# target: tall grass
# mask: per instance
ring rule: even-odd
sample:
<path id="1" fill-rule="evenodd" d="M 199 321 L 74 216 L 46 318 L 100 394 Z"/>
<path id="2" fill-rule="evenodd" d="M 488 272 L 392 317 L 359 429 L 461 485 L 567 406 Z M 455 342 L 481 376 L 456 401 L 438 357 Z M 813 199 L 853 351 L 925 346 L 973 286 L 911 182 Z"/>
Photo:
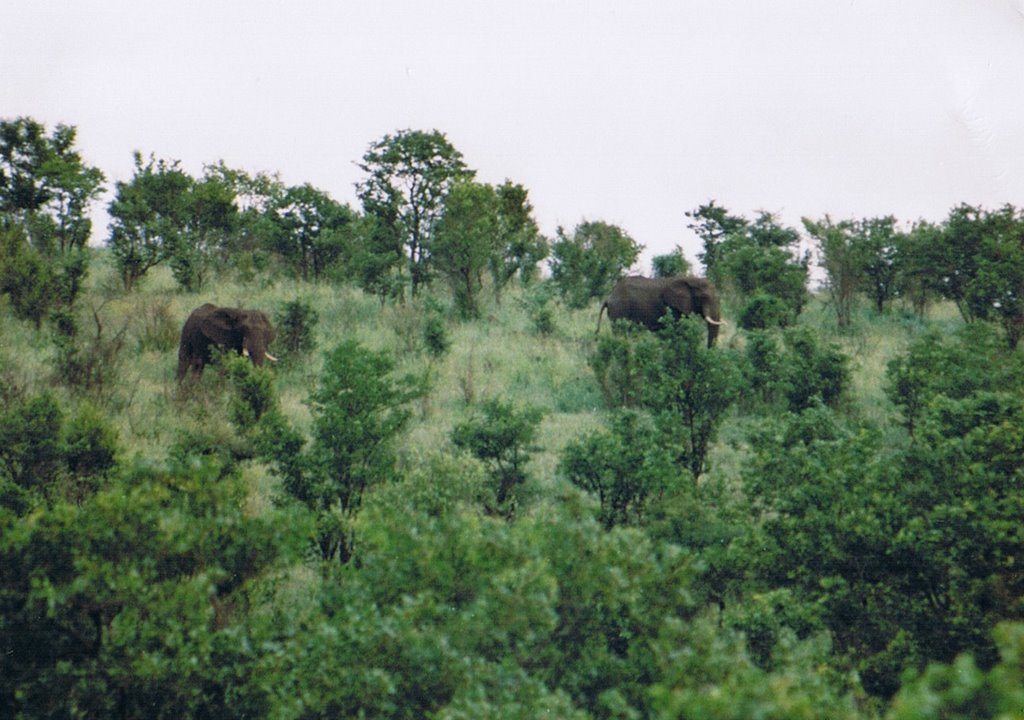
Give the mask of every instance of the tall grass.
<path id="1" fill-rule="evenodd" d="M 431 391 L 417 406 L 399 456 L 406 467 L 422 467 L 431 456 L 454 451 L 448 439 L 452 428 L 472 414 L 480 402 L 491 398 L 539 408 L 545 412 L 529 472 L 541 488 L 556 488 L 558 457 L 567 443 L 603 423 L 607 411 L 587 359 L 595 345 L 598 305 L 572 312 L 553 299 L 550 332 L 542 334 L 530 312 L 533 289 L 507 288 L 500 304 L 485 302 L 480 320 L 459 323 L 449 312 L 446 331 L 452 345 L 438 357 L 427 351 L 425 297 L 383 307 L 377 299 L 352 286 L 302 283 L 284 279 L 252 283 L 220 278 L 199 293 L 180 292 L 167 268 L 155 268 L 133 293 L 124 293 L 105 253 L 98 252 L 79 304 L 82 309 L 99 308 L 110 328 L 127 327 L 126 356 L 103 410 L 119 432 L 124 454 L 160 459 L 183 433 L 205 433 L 219 438 L 228 424 L 228 382 L 215 371 L 205 373 L 201 383 L 185 393 L 175 382 L 178 334 L 190 311 L 204 302 L 261 309 L 276 317 L 289 301 L 301 300 L 316 309 L 320 320 L 314 329 L 317 351 L 275 370 L 275 385 L 284 414 L 297 428 L 308 428 L 310 417 L 307 401 L 322 372 L 322 353 L 351 337 L 372 350 L 386 350 L 396 358 L 396 373 L 411 373 L 427 380 Z M 863 302 L 846 332 L 837 331 L 831 307 L 816 297 L 799 318 L 851 356 L 853 373 L 848 401 L 855 411 L 882 422 L 893 412 L 885 393 L 886 365 L 929 323 L 955 328 L 961 322 L 952 305 L 935 305 L 924 322 L 899 307 L 881 316 Z M 51 388 L 70 403 L 75 399 L 53 382 L 53 345 L 48 328 L 36 332 L 30 324 L 10 319 L 0 327 L 0 376 L 6 386 L 32 393 Z M 742 419 L 737 416 L 727 421 L 710 456 L 712 474 L 734 474 L 743 456 Z M 259 463 L 245 463 L 254 493 L 253 512 L 266 505 L 274 494 L 274 481 Z M 719 340 L 721 348 L 742 347 L 743 334 L 729 316 Z M 440 293 L 434 303 L 450 310 L 450 300 Z"/>

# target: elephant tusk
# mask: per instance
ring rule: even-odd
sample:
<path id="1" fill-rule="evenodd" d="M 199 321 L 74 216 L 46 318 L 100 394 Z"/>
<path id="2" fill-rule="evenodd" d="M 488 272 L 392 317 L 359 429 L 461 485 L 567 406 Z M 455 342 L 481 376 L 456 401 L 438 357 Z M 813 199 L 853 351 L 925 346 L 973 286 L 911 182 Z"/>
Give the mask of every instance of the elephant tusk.
<path id="1" fill-rule="evenodd" d="M 242 352 L 242 356 L 247 358 L 250 357 L 250 354 L 248 350 L 249 349 L 243 348 Z"/>
<path id="2" fill-rule="evenodd" d="M 706 322 L 712 325 L 720 326 L 726 324 L 725 321 L 717 321 L 705 316 L 704 318 Z"/>
<path id="3" fill-rule="evenodd" d="M 278 362 L 278 358 L 274 356 L 268 352 L 265 352 L 265 357 L 272 362 Z"/>

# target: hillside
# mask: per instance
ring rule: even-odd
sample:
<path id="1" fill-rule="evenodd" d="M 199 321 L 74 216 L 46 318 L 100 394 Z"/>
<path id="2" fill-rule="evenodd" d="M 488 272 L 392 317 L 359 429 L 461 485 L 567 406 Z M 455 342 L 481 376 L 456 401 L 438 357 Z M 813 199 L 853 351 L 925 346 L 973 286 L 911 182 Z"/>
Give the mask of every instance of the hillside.
<path id="1" fill-rule="evenodd" d="M 858 303 L 850 329 L 839 333 L 827 301 L 815 297 L 799 317 L 802 341 L 740 330 L 727 297 L 724 330 L 714 350 L 701 350 L 700 329 L 683 321 L 675 339 L 695 344 L 704 373 L 680 382 L 731 382 L 735 397 L 717 416 L 703 472 L 695 479 L 654 434 L 660 410 L 642 402 L 623 415 L 609 406 L 591 363 L 600 346 L 656 347 L 654 335 L 594 334 L 598 304 L 572 311 L 552 299 L 553 329 L 540 334 L 530 309 L 542 282 L 485 298 L 481 320 L 458 321 L 447 293 L 430 288 L 434 301 L 383 302 L 348 284 L 222 276 L 200 293 L 182 292 L 164 267 L 125 293 L 106 252 L 99 251 L 77 303 L 79 349 L 116 342 L 102 381 L 74 391 L 61 381 L 52 328 L 6 317 L 1 342 L 6 468 L 35 499 L 3 510 L 3 715 L 28 717 L 57 706 L 94 716 L 385 717 L 932 717 L 922 707 L 946 708 L 974 717 L 1011 717 L 1021 709 L 1021 626 L 999 623 L 1020 618 L 1021 427 L 1020 362 L 985 325 L 967 335 L 954 307 L 935 304 L 923 320 L 898 304 L 882 316 Z M 332 362 L 379 352 L 395 361 L 390 377 L 410 376 L 421 384 L 393 441 L 393 463 L 368 483 L 361 499 L 344 513 L 304 503 L 286 464 L 314 446 L 331 408 L 315 409 L 309 398 L 330 377 L 327 356 L 347 340 L 357 342 Z M 179 327 L 201 302 L 264 309 L 276 319 L 293 300 L 316 310 L 315 348 L 255 373 L 243 359 L 179 387 L 174 378 Z M 779 378 L 803 358 L 849 366 L 835 401 L 794 406 L 796 379 L 776 388 L 750 351 L 767 336 L 777 339 Z M 453 438 L 457 425 L 498 430 L 492 442 L 521 452 L 512 502 L 495 502 L 495 479 L 511 467 Z M 890 394 L 890 362 L 912 356 L 920 420 L 913 438 Z M 33 398 L 46 396 L 58 407 L 57 446 L 47 446 Z M 281 409 L 239 421 L 234 408 L 247 387 Z M 104 447 L 104 426 L 115 435 L 116 458 L 91 475 L 85 459 Z M 425 332 L 432 318 L 441 319 L 448 350 L 431 354 Z M 351 539 L 347 563 L 323 551 L 331 531 Z M 512 407 L 506 426 L 487 414 L 488 400 Z M 370 414 L 340 418 L 331 432 L 346 433 Z M 985 382 L 977 374 L 997 357 L 1004 367 Z M 961 393 L 949 389 L 957 373 L 974 374 Z M 295 435 L 306 448 L 282 453 L 282 439 Z M 584 489 L 600 475 L 608 497 Z M 531 428 L 524 407 L 543 411 Z"/>

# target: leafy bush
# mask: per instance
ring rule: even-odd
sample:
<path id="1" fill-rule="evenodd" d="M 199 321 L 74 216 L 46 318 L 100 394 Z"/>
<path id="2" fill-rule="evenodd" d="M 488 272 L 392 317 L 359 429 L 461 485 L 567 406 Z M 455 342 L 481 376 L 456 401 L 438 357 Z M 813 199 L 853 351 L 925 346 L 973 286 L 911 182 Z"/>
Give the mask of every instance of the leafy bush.
<path id="1" fill-rule="evenodd" d="M 283 359 L 291 359 L 300 355 L 312 352 L 317 347 L 314 333 L 319 320 L 319 314 L 308 301 L 296 299 L 283 304 L 275 320 L 274 325 L 277 332 L 277 342 L 283 349 Z"/>
<path id="2" fill-rule="evenodd" d="M 850 379 L 849 360 L 835 344 L 821 346 L 812 328 L 801 326 L 789 329 L 784 333 L 785 351 L 782 361 L 782 372 L 786 382 L 784 391 L 790 411 L 799 411 L 810 407 L 817 401 L 829 406 L 835 406 L 842 398 Z"/>
<path id="3" fill-rule="evenodd" d="M 118 435 L 94 406 L 83 404 L 70 419 L 52 394 L 46 393 L 10 402 L 0 414 L 0 505 L 20 516 L 41 503 L 63 500 L 80 501 L 98 487 L 99 481 L 114 469 L 119 446 Z"/>
<path id="4" fill-rule="evenodd" d="M 482 417 L 471 419 L 456 425 L 452 431 L 451 438 L 454 446 L 467 450 L 484 462 L 495 485 L 495 510 L 506 517 L 514 515 L 517 503 L 516 489 L 528 479 L 524 468 L 529 461 L 531 451 L 535 449 L 532 444 L 537 434 L 537 427 L 543 417 L 543 411 L 533 407 L 516 408 L 513 404 L 497 400 L 488 400 L 481 405 Z"/>
<path id="5" fill-rule="evenodd" d="M 98 397 L 112 389 L 120 369 L 124 351 L 127 344 L 127 324 L 110 337 L 105 337 L 103 323 L 98 310 L 92 312 L 95 329 L 94 335 L 85 338 L 81 332 L 75 314 L 72 310 L 57 310 L 53 315 L 54 332 L 53 341 L 57 351 L 54 360 L 55 372 L 59 381 L 76 391 L 90 393 Z"/>
<path id="6" fill-rule="evenodd" d="M 607 430 L 596 431 L 567 445 L 562 455 L 559 467 L 562 474 L 572 483 L 583 490 L 596 496 L 599 503 L 598 519 L 607 530 L 617 525 L 644 524 L 649 502 L 657 502 L 668 488 L 680 478 L 681 473 L 673 464 L 671 454 L 665 450 L 656 429 L 650 419 L 634 411 L 621 411 L 614 416 Z"/>
<path id="7" fill-rule="evenodd" d="M 760 330 L 775 327 L 784 327 L 791 323 L 791 311 L 782 299 L 757 289 L 744 304 L 739 314 L 738 324 L 742 328 L 748 330 Z"/>
<path id="8" fill-rule="evenodd" d="M 451 347 L 452 342 L 445 319 L 442 306 L 434 298 L 428 298 L 424 303 L 425 318 L 423 330 L 423 340 L 428 353 L 432 358 L 440 358 L 447 354 Z"/>
<path id="9" fill-rule="evenodd" d="M 316 539 L 324 560 L 336 558 L 346 563 L 352 556 L 354 539 L 350 522 L 359 511 L 365 489 L 390 479 L 394 473 L 394 442 L 409 421 L 410 413 L 407 405 L 425 392 L 420 381 L 412 376 L 393 377 L 394 362 L 388 353 L 368 350 L 348 339 L 327 353 L 318 389 L 310 396 L 309 404 L 313 418 L 312 443 L 299 454 L 304 439 L 275 412 L 262 425 L 261 451 L 273 464 L 276 473 L 282 477 L 285 491 L 315 512 L 320 533 Z"/>

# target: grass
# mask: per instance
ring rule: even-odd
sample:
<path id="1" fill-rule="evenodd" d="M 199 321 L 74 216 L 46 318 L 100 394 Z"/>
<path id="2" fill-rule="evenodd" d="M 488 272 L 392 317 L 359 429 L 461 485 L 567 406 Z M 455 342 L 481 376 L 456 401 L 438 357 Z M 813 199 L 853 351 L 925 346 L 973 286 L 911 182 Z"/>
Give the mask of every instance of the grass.
<path id="1" fill-rule="evenodd" d="M 119 434 L 125 455 L 160 459 L 183 433 L 220 433 L 228 424 L 228 389 L 226 379 L 208 371 L 197 389 L 184 394 L 175 381 L 178 333 L 189 312 L 203 302 L 262 309 L 275 316 L 286 302 L 299 299 L 317 310 L 316 352 L 275 371 L 275 383 L 284 413 L 298 428 L 308 428 L 310 416 L 306 401 L 316 386 L 322 367 L 322 353 L 346 338 L 354 338 L 366 347 L 392 353 L 398 373 L 410 373 L 430 379 L 430 393 L 418 403 L 399 455 L 406 467 L 418 466 L 434 455 L 452 451 L 448 436 L 453 426 L 471 414 L 478 403 L 492 397 L 538 407 L 545 412 L 530 470 L 540 488 L 557 488 L 557 463 L 564 445 L 603 424 L 606 411 L 587 358 L 596 343 L 597 306 L 570 312 L 555 302 L 554 329 L 550 335 L 537 334 L 529 314 L 529 289 L 507 289 L 500 304 L 484 303 L 482 318 L 469 323 L 449 322 L 450 350 L 440 358 L 431 357 L 425 346 L 423 301 L 385 305 L 354 287 L 325 284 L 301 284 L 287 280 L 250 284 L 218 279 L 201 293 L 181 293 L 166 268 L 154 268 L 135 293 L 124 294 L 104 252 L 96 255 L 80 306 L 83 328 L 91 329 L 93 310 L 100 316 L 106 334 L 126 327 L 128 339 L 115 384 L 98 401 Z M 925 323 L 901 308 L 880 316 L 864 302 L 856 311 L 852 327 L 840 334 L 830 307 L 820 298 L 812 299 L 800 320 L 818 329 L 821 338 L 836 342 L 851 359 L 852 377 L 848 402 L 854 411 L 882 424 L 894 413 L 885 391 L 886 366 L 926 324 L 955 327 L 961 322 L 952 304 L 933 306 Z M 77 399 L 53 383 L 53 350 L 48 327 L 37 332 L 30 323 L 9 320 L 0 331 L 0 370 L 8 385 L 30 393 L 50 388 L 70 404 Z M 709 459 L 713 474 L 736 477 L 743 458 L 744 419 L 735 411 L 725 424 Z M 252 511 L 257 512 L 271 501 L 275 485 L 266 468 L 256 463 L 244 464 L 253 492 Z M 720 335 L 720 347 L 742 347 L 742 334 L 732 320 Z"/>

